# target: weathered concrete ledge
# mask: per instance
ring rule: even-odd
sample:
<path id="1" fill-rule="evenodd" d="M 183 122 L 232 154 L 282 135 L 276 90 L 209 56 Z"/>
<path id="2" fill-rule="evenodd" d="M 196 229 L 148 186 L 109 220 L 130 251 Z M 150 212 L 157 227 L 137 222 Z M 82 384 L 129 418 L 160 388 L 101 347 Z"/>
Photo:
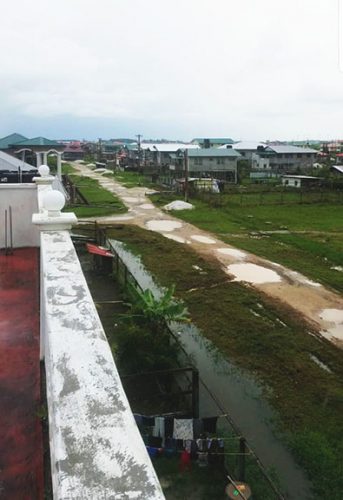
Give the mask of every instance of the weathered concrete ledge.
<path id="1" fill-rule="evenodd" d="M 42 316 L 43 354 L 45 358 L 53 490 L 55 499 L 164 499 L 163 493 L 138 430 L 125 394 L 104 332 L 69 235 L 68 231 L 41 231 L 42 302 L 41 307 Z"/>

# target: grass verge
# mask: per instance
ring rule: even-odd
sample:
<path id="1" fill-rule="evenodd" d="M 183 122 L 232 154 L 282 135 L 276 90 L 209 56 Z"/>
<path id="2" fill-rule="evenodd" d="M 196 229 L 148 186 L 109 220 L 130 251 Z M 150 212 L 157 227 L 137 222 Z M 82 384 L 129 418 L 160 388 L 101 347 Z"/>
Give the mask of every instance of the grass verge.
<path id="1" fill-rule="evenodd" d="M 105 189 L 95 180 L 88 177 L 76 175 L 72 173 L 69 173 L 69 177 L 89 203 L 89 205 L 69 205 L 64 211 L 73 211 L 77 217 L 89 217 L 102 216 L 123 213 L 128 210 L 119 198 Z"/>
<path id="2" fill-rule="evenodd" d="M 204 230 L 214 233 L 223 241 L 268 259 L 284 265 L 304 274 L 312 279 L 341 292 L 343 291 L 343 233 L 342 229 L 343 211 L 343 204 L 274 205 L 270 206 L 262 205 L 248 206 L 242 206 L 232 203 L 217 207 L 211 206 L 208 202 L 191 199 L 196 209 L 176 212 L 176 216 Z M 153 195 L 153 202 L 161 206 L 176 198 L 166 195 Z"/>
<path id="3" fill-rule="evenodd" d="M 282 437 L 297 456 L 298 460 L 307 471 L 316 489 L 313 498 L 323 498 L 330 490 L 330 497 L 339 500 L 343 486 L 342 462 L 341 457 L 343 449 L 342 428 L 343 392 L 342 379 L 343 373 L 342 352 L 328 342 L 308 333 L 309 327 L 305 321 L 286 306 L 236 282 L 230 282 L 217 263 L 199 256 L 192 250 L 152 232 L 129 226 L 119 226 L 108 231 L 108 235 L 125 242 L 137 253 L 141 255 L 144 264 L 162 286 L 168 286 L 172 283 L 176 283 L 176 293 L 187 305 L 193 321 L 203 332 L 230 360 L 247 369 L 257 376 L 265 388 L 265 395 L 279 415 L 277 425 Z M 325 364 L 329 371 L 324 370 L 314 362 L 314 358 Z M 201 271 L 194 269 L 194 265 L 200 267 Z"/>

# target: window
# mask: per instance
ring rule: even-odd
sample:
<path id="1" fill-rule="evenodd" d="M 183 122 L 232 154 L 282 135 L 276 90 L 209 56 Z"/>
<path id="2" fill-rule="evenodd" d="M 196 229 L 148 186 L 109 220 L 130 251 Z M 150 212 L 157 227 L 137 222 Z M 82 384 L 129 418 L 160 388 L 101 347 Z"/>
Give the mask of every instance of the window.
<path id="1" fill-rule="evenodd" d="M 219 165 L 223 165 L 225 163 L 225 159 L 223 158 L 217 158 L 217 164 Z"/>
<path id="2" fill-rule="evenodd" d="M 202 158 L 195 158 L 195 162 L 194 160 L 195 165 L 202 165 Z"/>

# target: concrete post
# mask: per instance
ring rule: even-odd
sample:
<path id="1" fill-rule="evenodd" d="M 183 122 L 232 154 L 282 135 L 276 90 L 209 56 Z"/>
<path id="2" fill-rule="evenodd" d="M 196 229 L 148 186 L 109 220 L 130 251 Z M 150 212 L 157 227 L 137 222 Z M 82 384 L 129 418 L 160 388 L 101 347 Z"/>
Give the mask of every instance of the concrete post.
<path id="1" fill-rule="evenodd" d="M 38 169 L 41 165 L 42 164 L 41 159 L 41 154 L 40 152 L 36 152 L 36 164 Z"/>
<path id="2" fill-rule="evenodd" d="M 47 165 L 48 157 L 47 152 L 43 152 L 43 164 L 46 165 Z"/>
<path id="3" fill-rule="evenodd" d="M 62 153 L 58 153 L 57 156 L 57 176 L 60 181 L 62 181 L 62 168 L 61 163 Z"/>

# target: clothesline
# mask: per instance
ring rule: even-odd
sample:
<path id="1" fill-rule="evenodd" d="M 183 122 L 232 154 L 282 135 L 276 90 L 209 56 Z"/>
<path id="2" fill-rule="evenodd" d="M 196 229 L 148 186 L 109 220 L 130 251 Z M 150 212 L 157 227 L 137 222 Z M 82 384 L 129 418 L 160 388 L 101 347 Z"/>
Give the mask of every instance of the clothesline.
<path id="1" fill-rule="evenodd" d="M 232 456 L 250 456 L 251 454 L 251 452 L 245 453 L 225 453 L 227 452 L 222 453 L 214 452 L 209 453 L 212 455 L 225 456 L 229 455 Z M 158 450 L 170 450 L 167 448 L 159 447 L 155 447 L 146 445 L 146 448 L 152 448 Z M 206 451 L 198 451 L 195 453 L 200 454 L 207 454 L 210 452 Z M 178 453 L 182 453 L 186 450 L 173 450 L 173 452 Z"/>

